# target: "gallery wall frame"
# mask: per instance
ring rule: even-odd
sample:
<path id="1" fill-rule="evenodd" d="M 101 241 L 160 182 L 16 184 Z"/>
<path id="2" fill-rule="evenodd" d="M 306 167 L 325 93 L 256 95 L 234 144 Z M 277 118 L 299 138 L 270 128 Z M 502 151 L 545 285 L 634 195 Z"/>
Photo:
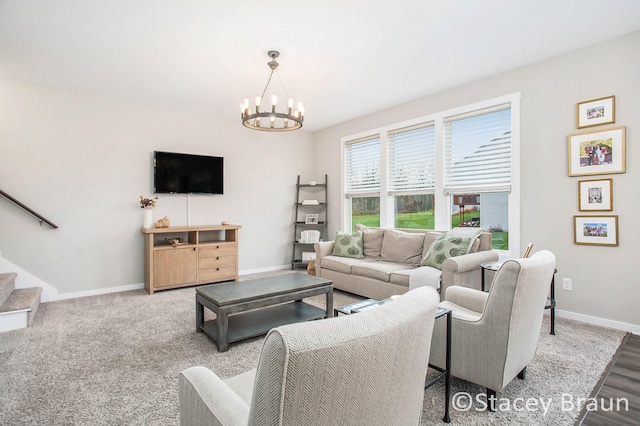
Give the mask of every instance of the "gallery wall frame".
<path id="1" fill-rule="evenodd" d="M 609 211 L 613 210 L 613 178 L 604 178 L 606 179 L 582 180 L 578 181 L 578 199 L 579 211 Z"/>
<path id="2" fill-rule="evenodd" d="M 578 245 L 611 246 L 618 246 L 618 215 L 584 216 L 576 215 L 574 218 L 574 243 Z"/>
<path id="3" fill-rule="evenodd" d="M 615 95 L 586 101 L 577 103 L 576 108 L 576 123 L 577 128 L 585 128 L 595 126 L 615 123 Z"/>
<path id="4" fill-rule="evenodd" d="M 583 132 L 568 135 L 568 176 L 574 176 L 625 173 L 626 169 L 626 126 L 610 128 Z"/>

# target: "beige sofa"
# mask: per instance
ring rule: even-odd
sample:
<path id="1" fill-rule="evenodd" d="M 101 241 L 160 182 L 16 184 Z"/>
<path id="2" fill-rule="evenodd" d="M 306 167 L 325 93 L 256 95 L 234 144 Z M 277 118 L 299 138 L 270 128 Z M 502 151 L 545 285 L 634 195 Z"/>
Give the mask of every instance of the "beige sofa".
<path id="1" fill-rule="evenodd" d="M 315 244 L 316 266 L 316 275 L 333 281 L 334 288 L 369 298 L 384 299 L 394 295 L 403 294 L 411 289 L 423 286 L 435 287 L 441 294 L 441 299 L 449 286 L 456 285 L 477 289 L 481 287 L 481 263 L 497 261 L 499 257 L 497 253 L 491 250 L 492 234 L 477 228 L 456 228 L 449 232 L 459 236 L 473 237 L 473 243 L 468 253 L 443 260 L 441 270 L 430 266 L 419 266 L 436 239 L 443 231 L 369 228 L 357 224 L 356 228 L 363 231 L 363 258 L 359 259 L 332 255 L 335 241 L 320 242 Z"/>

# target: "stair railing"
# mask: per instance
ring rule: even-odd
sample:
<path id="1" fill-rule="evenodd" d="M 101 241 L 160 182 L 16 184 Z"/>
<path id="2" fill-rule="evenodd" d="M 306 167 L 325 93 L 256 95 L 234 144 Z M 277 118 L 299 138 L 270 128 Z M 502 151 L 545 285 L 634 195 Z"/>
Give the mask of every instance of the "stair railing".
<path id="1" fill-rule="evenodd" d="M 44 222 L 49 226 L 54 229 L 58 229 L 58 226 L 52 222 L 30 208 L 16 199 L 0 189 L 0 195 L 4 197 L 35 217 L 39 220 L 41 227 Z"/>

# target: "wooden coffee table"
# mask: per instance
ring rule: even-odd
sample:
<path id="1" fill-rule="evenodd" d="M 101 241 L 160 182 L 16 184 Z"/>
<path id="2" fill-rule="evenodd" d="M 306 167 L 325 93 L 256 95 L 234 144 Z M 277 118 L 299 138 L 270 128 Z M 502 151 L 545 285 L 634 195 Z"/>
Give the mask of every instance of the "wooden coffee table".
<path id="1" fill-rule="evenodd" d="M 302 273 L 291 273 L 276 276 L 238 282 L 214 284 L 202 287 L 196 289 L 196 331 L 205 333 L 215 341 L 219 352 L 227 351 L 230 343 L 265 334 L 272 328 L 286 324 L 329 317 L 333 317 L 333 292 L 332 281 Z M 326 294 L 326 310 L 304 303 L 301 299 L 320 294 Z M 204 307 L 216 314 L 216 319 L 204 322 Z"/>

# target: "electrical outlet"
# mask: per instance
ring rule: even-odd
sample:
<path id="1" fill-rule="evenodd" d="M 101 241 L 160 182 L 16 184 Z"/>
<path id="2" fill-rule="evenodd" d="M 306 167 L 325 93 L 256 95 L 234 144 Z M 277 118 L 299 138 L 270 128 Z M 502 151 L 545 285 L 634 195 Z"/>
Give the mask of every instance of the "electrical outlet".
<path id="1" fill-rule="evenodd" d="M 568 278 L 563 278 L 563 290 L 568 291 L 572 291 L 572 279 Z"/>

